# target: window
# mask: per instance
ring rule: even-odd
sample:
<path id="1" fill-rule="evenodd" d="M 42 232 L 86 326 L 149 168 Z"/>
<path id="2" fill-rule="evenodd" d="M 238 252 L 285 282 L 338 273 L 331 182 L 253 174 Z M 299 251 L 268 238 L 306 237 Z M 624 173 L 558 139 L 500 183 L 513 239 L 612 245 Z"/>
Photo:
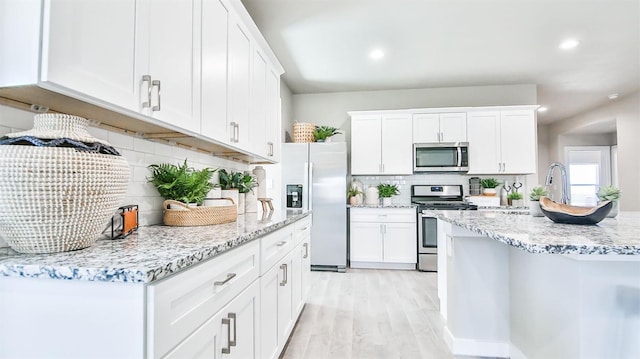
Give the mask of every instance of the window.
<path id="1" fill-rule="evenodd" d="M 606 146 L 577 146 L 573 147 L 565 147 L 565 157 L 568 169 L 570 189 L 571 204 L 577 206 L 585 206 L 589 207 L 597 205 L 598 199 L 596 193 L 599 187 L 610 185 L 611 181 L 610 151 L 610 147 Z"/>

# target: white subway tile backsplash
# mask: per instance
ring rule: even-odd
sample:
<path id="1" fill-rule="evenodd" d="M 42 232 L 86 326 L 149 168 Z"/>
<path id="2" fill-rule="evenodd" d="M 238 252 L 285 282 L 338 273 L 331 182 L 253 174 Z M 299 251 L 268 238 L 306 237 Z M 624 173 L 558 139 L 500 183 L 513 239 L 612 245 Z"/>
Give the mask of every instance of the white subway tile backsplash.
<path id="1" fill-rule="evenodd" d="M 119 133 L 113 132 L 108 132 L 108 142 L 113 146 L 119 149 L 124 150 L 124 149 L 133 150 L 133 143 L 134 137 L 127 135 Z"/>
<path id="2" fill-rule="evenodd" d="M 161 224 L 163 216 L 162 205 L 164 201 L 152 184 L 148 183 L 147 178 L 150 174 L 147 166 L 151 164 L 168 163 L 179 165 L 187 158 L 189 165 L 195 168 L 211 167 L 216 169 L 223 168 L 233 171 L 246 171 L 250 169 L 249 165 L 231 161 L 204 153 L 130 136 L 96 127 L 89 127 L 88 131 L 95 137 L 108 142 L 118 150 L 129 162 L 131 174 L 126 197 L 121 205 L 138 204 L 140 211 L 140 225 L 146 225 Z M 19 110 L 0 105 L 0 136 L 10 132 L 22 131 L 33 127 L 33 113 Z M 213 182 L 217 184 L 218 176 L 217 171 L 213 177 Z M 0 239 L 0 247 L 7 245 Z"/>

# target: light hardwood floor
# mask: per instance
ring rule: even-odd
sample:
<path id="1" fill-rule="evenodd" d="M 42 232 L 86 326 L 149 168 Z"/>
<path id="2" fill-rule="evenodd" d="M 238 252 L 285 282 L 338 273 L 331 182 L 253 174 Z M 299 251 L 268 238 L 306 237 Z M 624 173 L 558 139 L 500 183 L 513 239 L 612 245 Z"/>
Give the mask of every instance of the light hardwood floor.
<path id="1" fill-rule="evenodd" d="M 311 272 L 312 287 L 306 306 L 282 355 L 282 359 L 330 359 L 421 358 L 454 358 L 442 340 L 443 323 L 438 311 L 437 286 L 437 274 L 414 271 L 347 269 L 347 273 Z"/>

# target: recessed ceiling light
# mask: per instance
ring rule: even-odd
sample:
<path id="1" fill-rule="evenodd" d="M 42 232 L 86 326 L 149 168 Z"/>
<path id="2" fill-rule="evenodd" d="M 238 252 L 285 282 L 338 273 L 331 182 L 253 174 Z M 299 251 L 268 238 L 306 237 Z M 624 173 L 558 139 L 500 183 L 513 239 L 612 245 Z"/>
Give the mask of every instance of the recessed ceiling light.
<path id="1" fill-rule="evenodd" d="M 545 112 L 549 109 L 547 107 L 541 106 L 543 107 L 539 107 L 537 111 L 540 112 Z"/>
<path id="2" fill-rule="evenodd" d="M 372 59 L 377 60 L 383 58 L 385 54 L 384 53 L 381 49 L 375 49 L 369 53 L 369 57 Z"/>
<path id="3" fill-rule="evenodd" d="M 559 45 L 559 47 L 560 49 L 567 50 L 573 49 L 577 47 L 580 43 L 578 40 L 574 39 L 568 39 L 564 41 Z"/>
<path id="4" fill-rule="evenodd" d="M 615 93 L 611 94 L 609 94 L 608 97 L 611 101 L 612 100 L 617 99 L 619 96 L 619 94 Z"/>

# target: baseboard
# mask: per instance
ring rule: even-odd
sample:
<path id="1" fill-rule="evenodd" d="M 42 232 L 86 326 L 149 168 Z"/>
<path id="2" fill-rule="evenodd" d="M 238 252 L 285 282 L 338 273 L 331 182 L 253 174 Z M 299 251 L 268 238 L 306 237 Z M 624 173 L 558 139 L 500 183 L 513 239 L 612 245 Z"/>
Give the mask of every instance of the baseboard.
<path id="1" fill-rule="evenodd" d="M 393 263 L 371 262 L 357 262 L 351 261 L 350 268 L 365 269 L 389 269 L 412 270 L 416 270 L 416 263 Z"/>
<path id="2" fill-rule="evenodd" d="M 511 344 L 508 342 L 498 342 L 482 341 L 470 339 L 455 338 L 446 325 L 444 328 L 444 340 L 451 352 L 455 355 L 457 355 L 491 357 L 502 358 L 509 358 L 510 354 Z"/>

